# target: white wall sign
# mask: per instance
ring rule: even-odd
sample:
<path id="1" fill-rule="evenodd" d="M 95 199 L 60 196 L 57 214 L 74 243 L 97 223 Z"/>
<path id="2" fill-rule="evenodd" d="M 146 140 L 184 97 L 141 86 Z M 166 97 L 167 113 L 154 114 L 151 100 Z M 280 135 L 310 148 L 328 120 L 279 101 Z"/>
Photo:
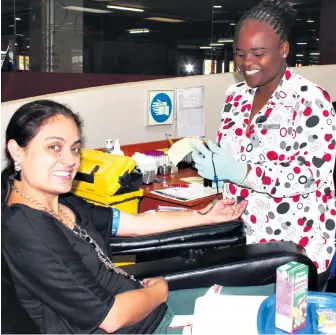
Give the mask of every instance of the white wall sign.
<path id="1" fill-rule="evenodd" d="M 198 136 L 205 136 L 205 118 L 204 95 L 204 86 L 199 87 L 193 87 L 181 89 L 177 89 L 177 137 Z"/>
<path id="2" fill-rule="evenodd" d="M 174 110 L 174 91 L 172 90 L 166 91 L 153 90 L 149 91 L 147 112 L 148 116 L 148 125 L 161 125 L 172 124 L 174 117 L 173 118 Z"/>

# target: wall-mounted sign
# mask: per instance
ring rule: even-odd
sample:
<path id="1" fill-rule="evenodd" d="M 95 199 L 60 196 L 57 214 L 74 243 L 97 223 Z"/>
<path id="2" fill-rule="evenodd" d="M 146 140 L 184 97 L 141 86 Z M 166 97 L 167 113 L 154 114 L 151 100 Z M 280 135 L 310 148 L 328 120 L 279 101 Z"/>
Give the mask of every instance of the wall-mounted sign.
<path id="1" fill-rule="evenodd" d="M 174 90 L 164 91 L 160 91 L 156 90 L 154 91 L 149 91 L 148 106 L 147 110 L 148 118 L 148 125 L 164 125 L 173 123 L 174 105 Z"/>

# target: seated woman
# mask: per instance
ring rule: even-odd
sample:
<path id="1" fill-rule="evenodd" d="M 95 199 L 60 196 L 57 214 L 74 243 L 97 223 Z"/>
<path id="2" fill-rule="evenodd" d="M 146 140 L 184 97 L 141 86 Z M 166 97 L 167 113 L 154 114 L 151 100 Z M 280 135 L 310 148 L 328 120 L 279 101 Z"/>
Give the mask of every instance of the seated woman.
<path id="1" fill-rule="evenodd" d="M 159 324 L 173 314 L 172 309 L 167 310 L 168 286 L 164 278 L 150 278 L 140 282 L 113 264 L 107 255 L 108 242 L 110 235 L 125 236 L 137 236 L 201 225 L 221 223 L 239 218 L 247 206 L 246 200 L 236 205 L 233 200 L 218 201 L 208 213 L 201 215 L 195 211 L 176 213 L 153 213 L 133 215 L 109 208 L 92 205 L 73 195 L 66 194 L 71 190 L 72 182 L 80 165 L 81 123 L 79 117 L 66 107 L 53 101 L 41 100 L 22 105 L 13 115 L 6 130 L 6 151 L 8 166 L 2 173 L 2 251 L 11 271 L 16 291 L 21 303 L 43 333 L 152 333 L 156 331 L 164 332 L 167 327 Z"/>

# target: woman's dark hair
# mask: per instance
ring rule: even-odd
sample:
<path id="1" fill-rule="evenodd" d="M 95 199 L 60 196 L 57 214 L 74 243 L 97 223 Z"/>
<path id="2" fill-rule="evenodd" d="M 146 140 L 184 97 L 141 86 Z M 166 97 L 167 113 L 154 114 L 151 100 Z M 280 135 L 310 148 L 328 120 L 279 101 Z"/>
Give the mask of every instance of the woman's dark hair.
<path id="1" fill-rule="evenodd" d="M 26 148 L 30 141 L 34 138 L 41 128 L 44 125 L 51 119 L 59 115 L 72 119 L 76 123 L 81 133 L 82 127 L 82 122 L 79 116 L 73 112 L 67 107 L 54 101 L 48 100 L 37 100 L 23 105 L 14 113 L 10 120 L 6 130 L 5 147 L 5 154 L 8 161 L 8 166 L 1 172 L 1 207 L 3 207 L 7 202 L 10 191 L 11 184 L 10 182 L 14 175 L 20 181 L 20 174 L 15 175 L 14 162 L 8 150 L 7 145 L 10 139 L 14 139 L 21 148 Z"/>
<path id="2" fill-rule="evenodd" d="M 297 12 L 293 9 L 292 5 L 289 1 L 285 0 L 262 0 L 259 4 L 244 14 L 236 26 L 235 30 L 234 49 L 236 45 L 238 40 L 239 33 L 243 24 L 247 20 L 252 19 L 257 20 L 268 23 L 275 31 L 279 36 L 282 42 L 288 41 L 292 25 Z"/>

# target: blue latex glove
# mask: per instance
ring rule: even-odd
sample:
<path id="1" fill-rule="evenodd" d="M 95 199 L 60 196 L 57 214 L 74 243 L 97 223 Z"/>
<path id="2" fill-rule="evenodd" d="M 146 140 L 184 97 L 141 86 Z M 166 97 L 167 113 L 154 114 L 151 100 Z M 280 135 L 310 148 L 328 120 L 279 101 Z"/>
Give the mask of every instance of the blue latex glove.
<path id="1" fill-rule="evenodd" d="M 223 149 L 214 144 L 211 140 L 207 142 L 208 148 L 197 139 L 193 138 L 189 138 L 189 142 L 193 149 L 192 157 L 195 163 L 195 166 L 198 171 L 199 175 L 207 179 L 211 180 L 215 180 L 215 171 L 219 180 L 228 180 L 236 184 L 241 184 L 244 180 L 246 176 L 247 172 L 247 164 L 238 162 L 229 154 Z M 214 171 L 213 162 L 216 170 Z"/>
<path id="2" fill-rule="evenodd" d="M 223 191 L 224 186 L 224 182 L 221 180 L 219 180 L 218 185 L 219 191 Z M 212 189 L 217 189 L 217 187 L 216 183 L 213 182 L 211 186 Z"/>

